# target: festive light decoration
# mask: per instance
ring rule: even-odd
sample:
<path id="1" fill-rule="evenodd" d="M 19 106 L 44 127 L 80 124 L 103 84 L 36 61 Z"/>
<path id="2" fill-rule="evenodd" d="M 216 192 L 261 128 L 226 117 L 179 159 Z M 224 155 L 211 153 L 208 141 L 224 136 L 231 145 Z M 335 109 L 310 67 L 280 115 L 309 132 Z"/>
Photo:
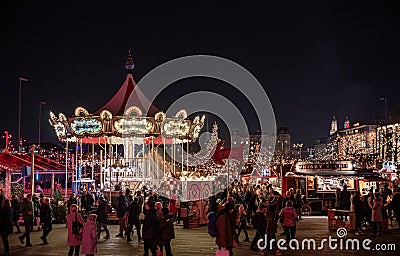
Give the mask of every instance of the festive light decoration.
<path id="1" fill-rule="evenodd" d="M 163 130 L 163 135 L 166 137 L 170 137 L 170 136 L 174 137 L 177 136 L 181 137 L 185 137 L 189 134 L 190 128 L 190 123 L 189 121 L 181 120 L 174 120 L 166 119 L 165 121 L 164 119 Z"/>
<path id="2" fill-rule="evenodd" d="M 74 114 L 76 115 L 74 116 L 81 117 L 88 117 L 90 115 L 88 111 L 85 108 L 81 106 L 80 106 L 76 108 Z"/>
<path id="3" fill-rule="evenodd" d="M 125 117 L 128 118 L 140 117 L 142 116 L 142 112 L 139 107 L 135 106 L 132 106 L 127 109 L 126 109 L 125 113 Z"/>
<path id="4" fill-rule="evenodd" d="M 176 115 L 175 114 L 175 118 L 179 119 L 180 120 L 186 119 L 188 115 L 187 114 L 186 110 L 182 109 L 183 110 L 178 111 Z"/>
<path id="5" fill-rule="evenodd" d="M 73 133 L 78 136 L 83 136 L 87 134 L 96 135 L 101 133 L 102 129 L 102 122 L 95 118 L 91 118 L 89 119 L 85 118 L 83 119 L 76 119 L 72 121 L 71 126 Z"/>
<path id="6" fill-rule="evenodd" d="M 114 122 L 114 127 L 117 131 L 119 133 L 125 135 L 132 134 L 144 134 L 148 133 L 152 130 L 153 124 L 153 123 L 146 118 L 142 118 L 138 117 L 137 118 L 131 119 L 122 118 Z"/>

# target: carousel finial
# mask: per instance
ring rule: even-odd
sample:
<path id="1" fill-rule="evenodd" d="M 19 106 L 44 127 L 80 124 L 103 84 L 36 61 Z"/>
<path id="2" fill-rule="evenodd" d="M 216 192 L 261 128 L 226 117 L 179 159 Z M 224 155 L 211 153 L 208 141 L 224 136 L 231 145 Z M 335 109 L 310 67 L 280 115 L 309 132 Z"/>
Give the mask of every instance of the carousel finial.
<path id="1" fill-rule="evenodd" d="M 134 67 L 134 65 L 132 57 L 131 50 L 128 51 L 128 55 L 125 65 L 125 67 L 128 71 L 128 73 L 132 73 L 132 71 Z"/>

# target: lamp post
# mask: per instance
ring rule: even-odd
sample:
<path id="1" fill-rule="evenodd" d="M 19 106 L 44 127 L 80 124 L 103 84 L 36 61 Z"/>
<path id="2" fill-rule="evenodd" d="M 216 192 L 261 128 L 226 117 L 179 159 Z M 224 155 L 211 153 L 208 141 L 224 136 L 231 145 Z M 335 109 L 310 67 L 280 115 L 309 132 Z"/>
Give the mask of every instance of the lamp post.
<path id="1" fill-rule="evenodd" d="M 19 146 L 21 142 L 21 109 L 22 101 L 21 103 L 22 82 L 28 82 L 29 80 L 25 78 L 21 77 L 19 79 L 19 104 L 18 121 L 18 149 L 19 151 Z"/>
<path id="2" fill-rule="evenodd" d="M 47 102 L 42 102 L 44 101 L 40 102 L 39 107 L 39 113 L 38 128 L 38 147 L 40 147 L 41 143 L 41 117 L 42 109 L 42 105 L 45 105 L 46 103 Z"/>

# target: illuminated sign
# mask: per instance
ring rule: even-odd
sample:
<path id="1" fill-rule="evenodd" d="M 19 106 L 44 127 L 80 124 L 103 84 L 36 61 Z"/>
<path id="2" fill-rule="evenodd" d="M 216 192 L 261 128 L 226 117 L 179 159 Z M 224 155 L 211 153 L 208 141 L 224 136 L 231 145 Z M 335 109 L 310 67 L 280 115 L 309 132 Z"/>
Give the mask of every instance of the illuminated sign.
<path id="1" fill-rule="evenodd" d="M 86 119 L 76 119 L 72 121 L 71 126 L 73 132 L 77 135 L 94 134 L 100 134 L 102 131 L 102 122 L 96 119 L 88 119 L 84 118 Z"/>

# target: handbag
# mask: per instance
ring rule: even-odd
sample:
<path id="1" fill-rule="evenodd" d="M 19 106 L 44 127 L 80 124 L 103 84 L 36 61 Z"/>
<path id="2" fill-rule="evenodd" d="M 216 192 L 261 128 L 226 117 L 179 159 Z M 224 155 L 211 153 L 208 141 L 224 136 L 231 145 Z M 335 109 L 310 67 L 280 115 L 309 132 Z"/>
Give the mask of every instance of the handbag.
<path id="1" fill-rule="evenodd" d="M 216 256 L 229 256 L 230 254 L 229 250 L 227 250 L 223 248 L 224 249 L 218 250 L 216 252 Z"/>
<path id="2" fill-rule="evenodd" d="M 72 222 L 72 234 L 77 235 L 81 235 L 81 230 L 83 226 L 77 219 L 77 217 L 78 213 L 76 213 L 75 217 L 75 221 Z"/>

